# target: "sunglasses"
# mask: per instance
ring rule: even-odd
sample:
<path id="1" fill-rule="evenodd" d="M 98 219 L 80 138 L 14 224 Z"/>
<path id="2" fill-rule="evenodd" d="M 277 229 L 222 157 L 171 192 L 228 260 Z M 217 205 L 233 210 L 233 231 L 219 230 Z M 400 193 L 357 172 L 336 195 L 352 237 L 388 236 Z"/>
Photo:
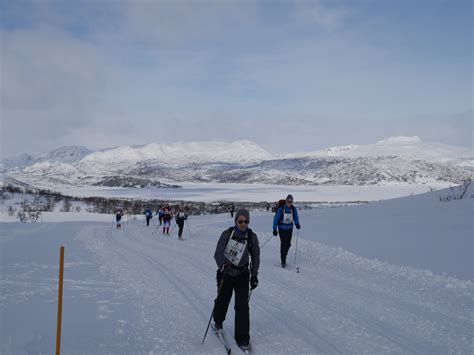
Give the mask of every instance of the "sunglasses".
<path id="1" fill-rule="evenodd" d="M 245 224 L 243 223 L 248 224 L 249 224 L 249 220 L 238 220 L 237 223 L 240 224 Z"/>
<path id="2" fill-rule="evenodd" d="M 293 201 L 291 200 L 286 200 L 286 203 L 293 203 Z"/>

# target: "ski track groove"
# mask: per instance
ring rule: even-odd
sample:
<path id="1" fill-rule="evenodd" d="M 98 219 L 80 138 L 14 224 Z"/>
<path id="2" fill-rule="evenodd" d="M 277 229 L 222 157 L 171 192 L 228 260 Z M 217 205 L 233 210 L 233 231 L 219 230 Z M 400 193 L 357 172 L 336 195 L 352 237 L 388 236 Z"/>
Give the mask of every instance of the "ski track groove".
<path id="1" fill-rule="evenodd" d="M 189 302 L 189 304 L 193 305 L 194 310 L 198 312 L 205 320 L 206 316 L 201 309 L 205 306 L 203 301 L 199 302 L 202 304 L 196 304 L 195 300 L 199 300 L 200 296 L 189 287 L 187 286 L 183 279 L 176 275 L 176 274 L 172 277 L 168 276 L 173 274 L 170 269 L 163 265 L 157 262 L 148 255 L 134 248 L 129 245 L 127 245 L 128 248 L 121 248 L 132 252 L 141 257 L 145 260 L 151 265 L 155 267 L 168 281 L 185 300 Z M 115 239 L 116 243 L 124 245 L 121 241 L 117 239 Z"/>
<path id="2" fill-rule="evenodd" d="M 183 299 L 187 300 L 190 305 L 192 305 L 193 310 L 200 316 L 208 322 L 208 315 L 204 314 L 201 310 L 205 305 L 198 306 L 194 301 L 194 297 L 189 297 L 183 289 L 175 282 L 168 276 L 169 270 L 164 267 L 160 267 L 155 261 L 150 259 L 150 257 L 136 250 L 133 250 L 134 254 L 144 257 L 148 263 L 155 267 L 159 270 L 161 275 L 164 275 L 168 282 L 170 282 Z M 128 252 L 132 249 L 122 247 L 120 251 L 116 249 L 111 251 L 122 257 L 128 258 L 130 255 Z M 120 244 L 125 245 L 116 239 L 112 237 L 111 232 L 107 237 L 108 241 L 117 242 L 116 245 Z M 191 295 L 198 296 L 195 292 L 190 291 Z M 196 351 L 196 353 L 206 353 L 203 348 L 203 351 Z M 156 349 L 155 349 L 148 354 L 153 354 Z M 205 307 L 210 307 L 207 303 Z M 163 272 L 164 268 L 168 271 Z M 185 285 L 185 283 L 183 282 L 180 284 Z M 189 288 L 186 288 L 189 292 Z M 123 251 L 126 250 L 125 254 Z M 177 278 L 178 279 L 182 280 L 183 279 Z M 198 297 L 195 298 L 198 299 Z"/>
<path id="3" fill-rule="evenodd" d="M 284 321 L 277 317 L 272 315 L 281 313 L 281 310 L 264 302 L 259 302 L 255 305 L 265 311 L 264 313 L 271 316 L 273 320 L 280 324 L 282 329 L 289 331 L 297 338 L 304 340 L 306 343 L 314 348 L 319 350 L 323 353 L 344 353 L 334 345 L 319 334 L 308 329 L 314 328 L 314 324 L 309 328 L 299 320 L 293 320 L 291 313 L 286 313 L 287 319 Z M 306 333 L 305 337 L 301 339 L 301 333 Z M 316 336 L 318 339 L 315 341 L 311 340 Z M 288 320 L 292 320 L 289 325 Z M 324 344 L 324 346 L 321 346 L 321 342 Z M 322 342 L 317 341 L 320 340 Z"/>

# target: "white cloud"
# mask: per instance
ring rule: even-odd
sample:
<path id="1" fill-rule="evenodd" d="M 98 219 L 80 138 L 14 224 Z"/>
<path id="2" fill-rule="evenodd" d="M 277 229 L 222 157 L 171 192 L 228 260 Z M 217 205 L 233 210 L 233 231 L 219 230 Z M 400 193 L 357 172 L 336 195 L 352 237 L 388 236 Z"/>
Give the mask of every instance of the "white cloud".
<path id="1" fill-rule="evenodd" d="M 13 135 L 2 134 L 3 151 L 7 153 L 18 150 L 22 146 L 39 147 L 41 141 L 48 141 L 50 147 L 62 136 L 77 128 L 90 124 L 102 108 L 105 93 L 110 87 L 111 69 L 99 50 L 90 44 L 72 37 L 66 33 L 47 28 L 33 30 L 2 32 L 1 51 L 2 55 L 1 72 L 1 97 L 2 103 L 1 112 L 4 132 L 14 132 Z M 36 140 L 36 145 L 32 141 Z"/>
<path id="2" fill-rule="evenodd" d="M 345 7 L 340 6 L 336 7 L 331 7 L 325 6 L 318 0 L 294 0 L 295 10 L 293 15 L 296 20 L 311 23 L 315 23 L 323 29 L 328 31 L 335 30 L 343 26 L 344 22 L 351 16 L 349 10 Z"/>

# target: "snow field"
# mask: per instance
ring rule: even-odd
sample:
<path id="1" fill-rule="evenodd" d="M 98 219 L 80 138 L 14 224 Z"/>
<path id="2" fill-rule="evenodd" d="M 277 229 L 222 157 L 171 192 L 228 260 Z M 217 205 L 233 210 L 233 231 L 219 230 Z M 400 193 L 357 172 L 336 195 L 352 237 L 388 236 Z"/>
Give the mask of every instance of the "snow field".
<path id="1" fill-rule="evenodd" d="M 471 278 L 456 278 L 457 271 L 472 266 L 472 199 L 441 203 L 435 193 L 360 206 L 331 209 L 302 211 L 300 216 L 302 227 L 298 234 L 298 258 L 295 266 L 296 229 L 288 258 L 290 270 L 279 268 L 279 238 L 271 235 L 272 213 L 252 211 L 250 227 L 257 233 L 262 248 L 258 287 L 252 293 L 250 305 L 252 347 L 255 354 L 392 353 L 474 353 L 474 284 Z M 176 227 L 169 238 L 155 230 L 157 219 L 152 219 L 151 227 L 146 227 L 143 219 L 126 221 L 124 230 L 116 230 L 111 220 L 106 222 L 28 223 L 0 223 L 0 354 L 49 353 L 54 352 L 59 246 L 66 245 L 62 349 L 64 353 L 83 354 L 133 353 L 138 354 L 223 354 L 223 347 L 215 336 L 208 334 L 205 344 L 201 343 L 216 294 L 214 251 L 220 233 L 234 221 L 226 215 L 191 216 L 184 230 L 187 241 L 178 241 Z M 234 328 L 233 299 L 224 326 L 231 340 Z M 233 344 L 233 352 L 238 353 L 237 345 Z"/>

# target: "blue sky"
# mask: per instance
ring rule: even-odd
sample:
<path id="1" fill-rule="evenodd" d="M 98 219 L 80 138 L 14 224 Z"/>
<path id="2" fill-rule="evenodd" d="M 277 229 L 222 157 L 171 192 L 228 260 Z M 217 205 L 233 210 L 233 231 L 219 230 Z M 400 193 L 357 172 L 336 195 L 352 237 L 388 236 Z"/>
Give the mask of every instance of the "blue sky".
<path id="1" fill-rule="evenodd" d="M 198 140 L 252 140 L 274 153 L 315 150 L 336 145 L 370 143 L 396 135 L 417 135 L 426 141 L 472 147 L 473 60 L 472 55 L 472 1 L 452 0 L 251 1 L 194 0 L 160 1 L 139 0 L 129 1 L 11 1 L 1 0 L 1 33 L 2 157 L 23 152 L 39 153 L 64 145 L 84 145 L 93 149 L 111 146 Z"/>

